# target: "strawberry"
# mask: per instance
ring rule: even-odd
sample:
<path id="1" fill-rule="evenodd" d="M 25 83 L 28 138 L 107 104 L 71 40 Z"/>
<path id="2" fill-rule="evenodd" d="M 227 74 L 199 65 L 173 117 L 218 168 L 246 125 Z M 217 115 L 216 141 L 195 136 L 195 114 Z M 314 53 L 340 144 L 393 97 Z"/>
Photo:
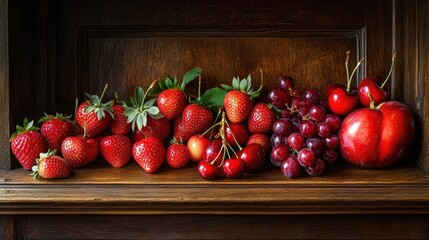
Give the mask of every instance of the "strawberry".
<path id="1" fill-rule="evenodd" d="M 231 122 L 236 123 L 240 123 L 246 120 L 251 111 L 253 107 L 253 99 L 260 95 L 262 88 L 262 83 L 258 90 L 254 91 L 252 85 L 251 75 L 249 74 L 247 78 L 240 81 L 239 78 L 233 78 L 232 83 L 232 87 L 227 85 L 221 84 L 222 86 L 227 92 L 224 99 L 224 105 L 227 117 Z"/>
<path id="2" fill-rule="evenodd" d="M 106 89 L 108 85 L 106 85 L 101 96 L 93 95 L 86 94 L 89 100 L 82 103 L 78 106 L 76 113 L 76 119 L 79 126 L 85 130 L 87 137 L 93 137 L 101 133 L 106 129 L 107 129 L 113 117 L 113 112 L 112 107 L 114 102 L 113 100 L 106 103 L 102 103 L 102 99 Z"/>
<path id="3" fill-rule="evenodd" d="M 248 120 L 248 128 L 251 133 L 268 133 L 272 130 L 272 126 L 276 119 L 276 115 L 275 111 L 266 104 L 264 103 L 257 103 L 254 107 L 249 115 Z"/>
<path id="4" fill-rule="evenodd" d="M 167 148 L 166 156 L 166 160 L 167 164 L 173 168 L 181 168 L 185 166 L 190 162 L 191 158 L 190 153 L 187 146 L 180 142 L 173 140 L 172 144 Z"/>
<path id="5" fill-rule="evenodd" d="M 66 137 L 74 135 L 74 127 L 72 123 L 69 119 L 72 116 L 66 116 L 57 113 L 55 116 L 51 115 L 46 115 L 39 120 L 39 123 L 42 123 L 41 130 L 40 129 L 41 134 L 47 142 L 49 149 L 54 150 L 59 154 L 61 154 L 61 146 L 62 142 Z"/>
<path id="6" fill-rule="evenodd" d="M 97 158 L 99 149 L 97 139 L 88 138 L 83 136 L 71 136 L 64 139 L 64 140 L 61 146 L 61 151 L 64 159 L 70 168 L 80 168 L 85 166 L 93 162 Z"/>
<path id="7" fill-rule="evenodd" d="M 16 132 L 13 133 L 9 141 L 11 142 L 11 149 L 13 154 L 25 170 L 31 170 L 32 166 L 36 164 L 36 160 L 39 156 L 39 154 L 47 151 L 48 147 L 45 141 L 40 133 L 38 132 L 39 128 L 33 126 L 33 121 L 28 122 L 28 120 L 24 118 L 23 126 L 16 126 Z"/>
<path id="8" fill-rule="evenodd" d="M 102 139 L 99 145 L 101 155 L 105 158 L 107 162 L 115 168 L 121 168 L 125 166 L 129 161 L 131 157 L 132 151 L 132 145 L 131 141 L 127 136 L 121 135 L 110 135 L 112 136 L 107 136 Z"/>
<path id="9" fill-rule="evenodd" d="M 263 133 L 253 133 L 248 139 L 246 143 L 246 146 L 251 144 L 254 143 L 259 144 L 265 148 L 266 152 L 270 152 L 271 150 L 271 146 L 270 137 L 267 135 Z"/>
<path id="10" fill-rule="evenodd" d="M 133 157 L 138 164 L 142 167 L 144 171 L 148 173 L 152 173 L 156 172 L 163 163 L 165 159 L 165 148 L 162 141 L 160 139 L 152 137 L 147 137 L 135 143 L 132 148 L 132 153 Z"/>
<path id="11" fill-rule="evenodd" d="M 37 165 L 34 165 L 32 168 L 33 173 L 31 174 L 36 180 L 39 176 L 46 179 L 58 179 L 70 177 L 71 171 L 69 167 L 66 163 L 64 159 L 60 157 L 55 155 L 57 151 L 53 150 L 49 150 L 49 151 L 45 153 L 41 153 L 39 158 L 37 160 Z"/>
<path id="12" fill-rule="evenodd" d="M 109 127 L 110 131 L 115 135 L 127 135 L 131 128 L 131 124 L 127 122 L 127 116 L 124 115 L 125 109 L 125 107 L 121 105 L 116 105 L 112 107 L 113 111 L 113 119 Z"/>
<path id="13" fill-rule="evenodd" d="M 176 138 L 181 140 L 186 141 L 193 135 L 204 132 L 206 130 L 213 124 L 214 119 L 213 115 L 209 109 L 203 106 L 194 103 L 187 106 L 184 110 L 181 119 L 180 124 L 177 126 L 175 134 L 174 134 Z"/>
<path id="14" fill-rule="evenodd" d="M 132 135 L 133 142 L 136 142 L 146 137 L 155 137 L 163 141 L 164 140 L 168 137 L 171 131 L 171 126 L 170 122 L 167 118 L 163 117 L 157 119 L 149 116 L 148 118 L 147 116 L 147 125 L 144 127 L 139 131 L 133 132 Z"/>
<path id="15" fill-rule="evenodd" d="M 184 91 L 186 85 L 202 73 L 202 69 L 197 67 L 192 69 L 186 73 L 183 77 L 182 83 L 180 85 L 175 77 L 174 82 L 167 76 L 161 83 L 160 81 L 159 87 L 164 90 L 159 94 L 157 101 L 157 106 L 159 109 L 161 114 L 171 121 L 181 115 L 184 109 L 189 102 Z"/>

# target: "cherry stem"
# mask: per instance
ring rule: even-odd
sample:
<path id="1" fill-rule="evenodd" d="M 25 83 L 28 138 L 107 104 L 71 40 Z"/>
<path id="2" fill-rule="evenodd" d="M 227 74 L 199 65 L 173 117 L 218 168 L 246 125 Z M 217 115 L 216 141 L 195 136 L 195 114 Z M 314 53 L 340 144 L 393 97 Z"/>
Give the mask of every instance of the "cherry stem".
<path id="1" fill-rule="evenodd" d="M 390 69 L 388 75 L 385 80 L 381 86 L 382 90 L 383 88 L 387 82 L 391 75 L 393 71 L 394 66 L 396 61 L 396 53 L 394 53 L 392 57 L 392 60 Z"/>
<path id="2" fill-rule="evenodd" d="M 347 92 L 349 92 L 350 88 L 350 83 L 351 79 L 350 81 L 349 66 L 349 61 L 351 52 L 349 51 L 347 51 L 346 54 L 346 59 L 345 64 L 347 79 Z"/>
<path id="3" fill-rule="evenodd" d="M 358 63 L 357 63 L 350 76 L 349 80 L 350 80 L 347 87 L 347 92 L 350 92 L 351 85 L 351 81 L 355 73 L 361 64 L 363 63 L 364 59 L 363 57 L 362 59 L 360 59 Z"/>
<path id="4" fill-rule="evenodd" d="M 375 103 L 373 98 L 370 92 L 367 92 L 367 94 L 370 100 L 370 109 L 375 109 Z"/>

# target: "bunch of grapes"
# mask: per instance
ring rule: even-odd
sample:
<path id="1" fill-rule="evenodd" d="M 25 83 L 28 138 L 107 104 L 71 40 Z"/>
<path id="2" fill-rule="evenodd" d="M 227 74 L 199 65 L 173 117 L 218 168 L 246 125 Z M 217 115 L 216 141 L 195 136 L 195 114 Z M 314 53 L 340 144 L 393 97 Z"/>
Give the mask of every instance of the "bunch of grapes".
<path id="1" fill-rule="evenodd" d="M 272 150 L 270 155 L 270 159 L 273 165 L 280 167 L 282 172 L 286 177 L 295 178 L 299 176 L 303 168 L 309 176 L 316 176 L 321 174 L 326 170 L 326 165 L 334 163 L 338 157 L 339 137 L 338 139 L 337 132 L 341 125 L 342 121 L 340 117 L 334 114 L 330 113 L 326 101 L 322 100 L 322 95 L 320 91 L 313 88 L 309 88 L 301 94 L 295 87 L 295 82 L 290 76 L 282 76 L 279 80 L 279 87 L 272 89 L 268 96 L 268 102 L 280 110 L 280 118 L 275 121 L 273 125 L 273 133 L 271 137 Z"/>

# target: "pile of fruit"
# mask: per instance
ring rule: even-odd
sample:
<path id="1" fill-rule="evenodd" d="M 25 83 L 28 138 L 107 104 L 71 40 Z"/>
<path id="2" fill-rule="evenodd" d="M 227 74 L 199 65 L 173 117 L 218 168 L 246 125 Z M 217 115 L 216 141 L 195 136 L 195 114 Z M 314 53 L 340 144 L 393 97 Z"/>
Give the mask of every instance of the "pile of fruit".
<path id="1" fill-rule="evenodd" d="M 209 89 L 201 94 L 201 68 L 190 69 L 180 81 L 167 77 L 160 81 L 153 82 L 146 91 L 140 87 L 136 87 L 134 94 L 128 102 L 117 99 L 105 102 L 103 98 L 107 85 L 100 96 L 87 94 L 87 101 L 77 102 L 74 120 L 64 114 L 46 115 L 40 119 L 41 127 L 37 128 L 33 121 L 24 120 L 23 126 L 17 126 L 17 130 L 11 137 L 11 151 L 25 170 L 33 170 L 33 178 L 68 178 L 73 169 L 85 167 L 101 156 L 114 168 L 125 167 L 132 159 L 147 173 L 154 173 L 165 163 L 172 168 L 183 168 L 192 161 L 198 163 L 197 172 L 203 179 L 238 178 L 247 173 L 256 173 L 268 165 L 279 167 L 284 175 L 289 178 L 299 177 L 304 171 L 311 176 L 320 175 L 341 156 L 348 161 L 358 166 L 371 168 L 388 166 L 403 158 L 411 146 L 414 135 L 414 124 L 411 111 L 402 103 L 388 100 L 388 93 L 384 87 L 389 75 L 381 85 L 377 79 L 368 77 L 361 81 L 356 92 L 349 84 L 362 60 L 358 63 L 352 74 L 348 74 L 349 52 L 346 59 L 346 67 L 348 80 L 347 87 L 337 83 L 330 85 L 327 89 L 326 98 L 318 89 L 310 88 L 302 92 L 295 88 L 295 81 L 289 76 L 280 77 L 277 88 L 271 90 L 266 101 L 254 101 L 261 94 L 263 81 L 261 72 L 261 86 L 254 91 L 250 74 L 246 79 L 233 78 L 231 86 L 225 85 Z M 200 82 L 197 96 L 187 93 L 185 86 L 196 79 Z"/>

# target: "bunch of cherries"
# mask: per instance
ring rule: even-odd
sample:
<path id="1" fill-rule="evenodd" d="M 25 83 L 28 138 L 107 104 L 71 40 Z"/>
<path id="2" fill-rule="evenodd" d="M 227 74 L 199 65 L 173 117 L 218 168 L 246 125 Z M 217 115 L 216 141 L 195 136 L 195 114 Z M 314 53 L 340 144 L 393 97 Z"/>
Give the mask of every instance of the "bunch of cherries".
<path id="1" fill-rule="evenodd" d="M 316 176 L 321 174 L 326 170 L 326 165 L 334 163 L 338 157 L 339 137 L 338 139 L 337 132 L 341 125 L 342 121 L 340 117 L 330 112 L 326 101 L 322 99 L 322 95 L 320 91 L 311 87 L 302 93 L 295 89 L 295 81 L 289 76 L 282 76 L 278 81 L 279 86 L 271 90 L 268 96 L 268 102 L 278 109 L 280 118 L 275 121 L 273 125 L 273 133 L 271 137 L 272 150 L 270 156 L 271 163 L 275 166 L 280 167 L 283 174 L 289 178 L 298 178 L 303 168 L 309 176 Z"/>

